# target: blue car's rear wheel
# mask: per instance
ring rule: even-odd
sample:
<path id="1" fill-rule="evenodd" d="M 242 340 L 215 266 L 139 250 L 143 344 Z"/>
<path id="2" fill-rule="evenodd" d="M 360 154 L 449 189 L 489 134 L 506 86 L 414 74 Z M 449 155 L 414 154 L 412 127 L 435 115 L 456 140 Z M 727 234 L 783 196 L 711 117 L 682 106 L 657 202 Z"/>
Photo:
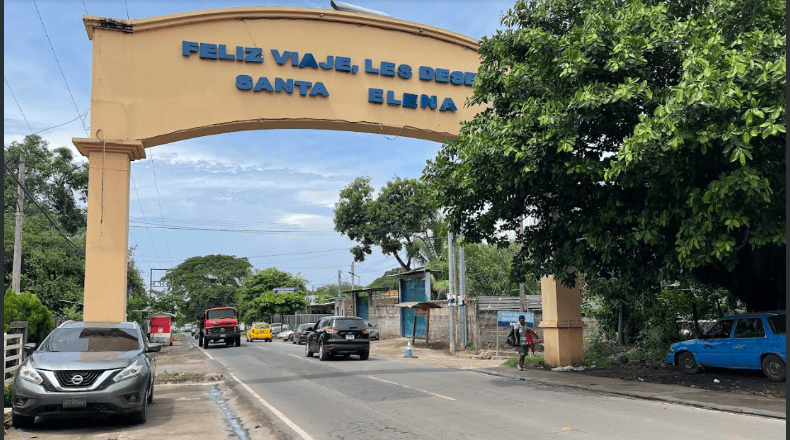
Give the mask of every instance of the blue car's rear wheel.
<path id="1" fill-rule="evenodd" d="M 679 354 L 677 358 L 677 362 L 679 367 L 682 372 L 689 374 L 695 374 L 699 372 L 700 368 L 695 359 L 694 355 L 688 351 L 684 351 Z"/>
<path id="2" fill-rule="evenodd" d="M 784 361 L 777 355 L 773 354 L 769 354 L 762 360 L 762 368 L 764 373 L 771 381 L 780 382 L 786 380 L 786 366 Z"/>

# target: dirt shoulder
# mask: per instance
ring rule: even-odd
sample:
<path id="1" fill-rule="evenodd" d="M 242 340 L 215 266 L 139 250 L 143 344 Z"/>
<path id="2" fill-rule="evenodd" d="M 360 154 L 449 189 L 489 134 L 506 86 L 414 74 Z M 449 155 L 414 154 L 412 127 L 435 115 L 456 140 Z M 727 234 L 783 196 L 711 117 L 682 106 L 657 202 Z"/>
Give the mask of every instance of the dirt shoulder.
<path id="1" fill-rule="evenodd" d="M 685 374 L 667 362 L 645 362 L 638 360 L 626 360 L 626 365 L 607 368 L 595 367 L 555 373 L 559 375 L 569 374 L 611 378 L 626 381 L 651 383 L 682 386 L 690 388 L 782 399 L 786 399 L 786 382 L 770 382 L 760 370 L 739 370 L 715 368 L 709 368 L 700 374 L 692 375 Z M 498 357 L 493 349 L 471 352 L 461 351 L 453 355 L 443 346 L 431 344 L 434 348 L 425 348 L 424 341 L 418 341 L 412 352 L 417 358 L 404 358 L 406 338 L 398 338 L 371 342 L 371 353 L 377 356 L 395 359 L 407 359 L 411 362 L 422 364 L 460 368 L 488 368 L 501 367 L 504 362 L 511 357 L 516 356 L 516 352 L 501 350 Z M 533 369 L 551 370 L 544 365 L 534 364 L 527 367 Z"/>

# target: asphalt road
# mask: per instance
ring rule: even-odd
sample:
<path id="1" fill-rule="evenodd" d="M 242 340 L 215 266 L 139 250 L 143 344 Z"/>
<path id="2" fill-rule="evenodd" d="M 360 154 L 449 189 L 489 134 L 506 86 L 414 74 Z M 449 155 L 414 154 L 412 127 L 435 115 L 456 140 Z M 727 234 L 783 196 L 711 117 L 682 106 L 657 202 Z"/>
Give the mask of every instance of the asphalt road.
<path id="1" fill-rule="evenodd" d="M 468 371 L 412 364 L 407 360 L 386 360 L 372 355 L 366 362 L 354 356 L 321 362 L 317 357 L 306 358 L 303 345 L 279 342 L 243 342 L 241 347 L 213 346 L 204 351 L 222 363 L 283 425 L 305 439 L 514 439 L 573 438 L 596 439 L 629 438 L 650 439 L 786 439 L 786 421 L 708 410 L 666 403 L 617 397 L 494 377 Z"/>

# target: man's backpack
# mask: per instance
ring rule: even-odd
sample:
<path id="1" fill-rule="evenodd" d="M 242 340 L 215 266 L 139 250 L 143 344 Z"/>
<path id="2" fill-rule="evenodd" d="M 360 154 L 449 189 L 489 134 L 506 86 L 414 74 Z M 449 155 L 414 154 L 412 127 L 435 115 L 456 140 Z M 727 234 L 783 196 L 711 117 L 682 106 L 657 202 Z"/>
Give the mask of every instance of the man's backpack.
<path id="1" fill-rule="evenodd" d="M 515 346 L 517 345 L 516 340 L 515 328 L 511 328 L 510 332 L 507 337 L 507 344 L 511 346 Z"/>

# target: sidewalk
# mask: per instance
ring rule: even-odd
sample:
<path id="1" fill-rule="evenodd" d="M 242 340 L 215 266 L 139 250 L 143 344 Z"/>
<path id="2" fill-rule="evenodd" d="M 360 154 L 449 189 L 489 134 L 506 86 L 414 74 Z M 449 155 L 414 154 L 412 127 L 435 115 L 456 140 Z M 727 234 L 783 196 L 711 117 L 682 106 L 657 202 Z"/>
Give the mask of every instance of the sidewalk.
<path id="1" fill-rule="evenodd" d="M 394 359 L 399 359 L 414 363 L 460 369 L 510 379 L 534 382 L 550 386 L 580 389 L 596 393 L 657 401 L 692 406 L 706 409 L 784 419 L 787 411 L 785 399 L 745 395 L 728 392 L 707 390 L 674 385 L 630 381 L 563 372 L 530 368 L 520 371 L 513 367 L 501 367 L 503 360 L 482 360 L 455 356 L 442 350 L 419 348 L 414 348 L 413 353 L 417 358 L 404 358 L 405 347 L 399 346 L 407 338 L 399 338 L 373 342 L 371 349 L 372 355 Z"/>

